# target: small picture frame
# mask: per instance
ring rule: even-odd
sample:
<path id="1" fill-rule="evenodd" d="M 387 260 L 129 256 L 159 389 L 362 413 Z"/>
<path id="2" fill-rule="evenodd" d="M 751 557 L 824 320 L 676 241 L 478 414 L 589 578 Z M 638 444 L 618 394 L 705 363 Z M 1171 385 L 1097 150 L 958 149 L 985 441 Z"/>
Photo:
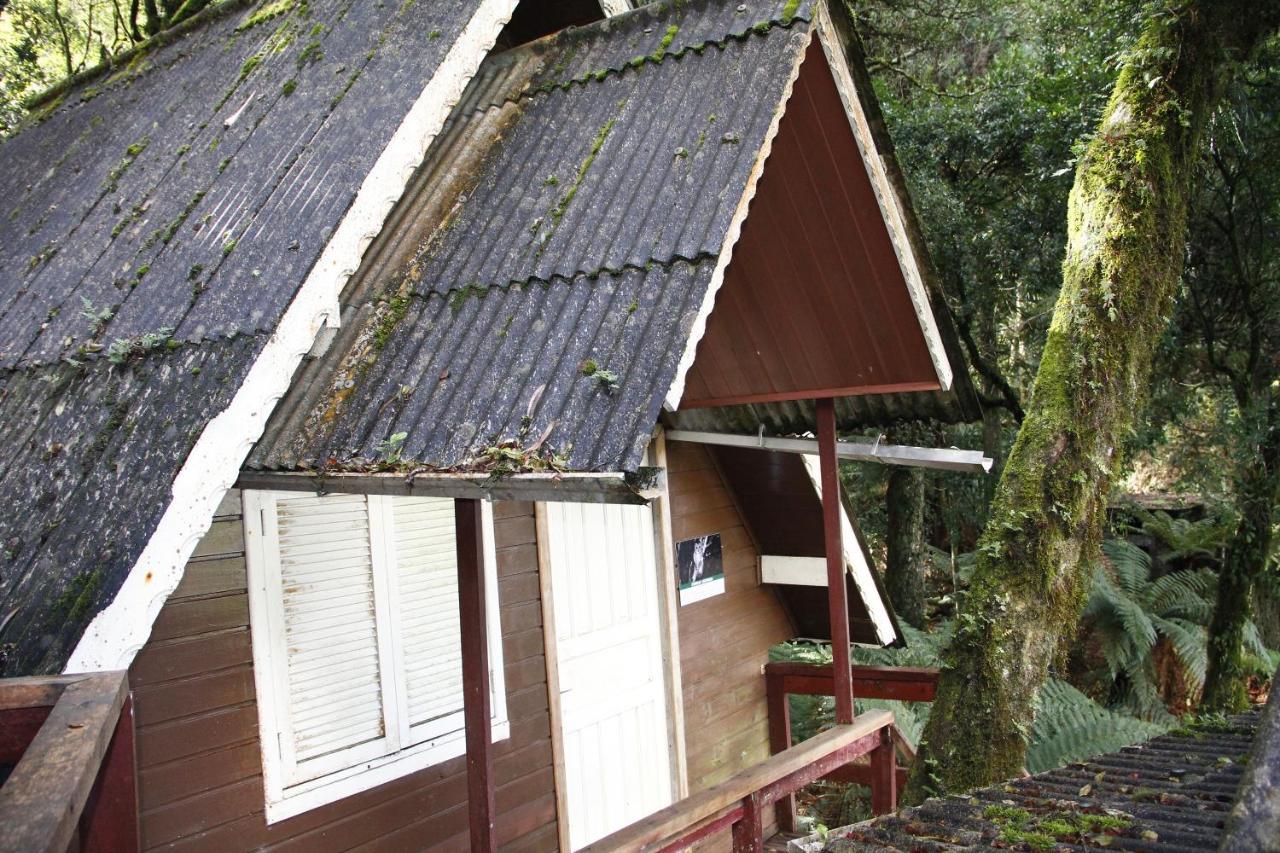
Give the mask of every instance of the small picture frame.
<path id="1" fill-rule="evenodd" d="M 721 537 L 719 532 L 680 541 L 675 545 L 680 605 L 684 606 L 723 593 L 725 586 Z"/>

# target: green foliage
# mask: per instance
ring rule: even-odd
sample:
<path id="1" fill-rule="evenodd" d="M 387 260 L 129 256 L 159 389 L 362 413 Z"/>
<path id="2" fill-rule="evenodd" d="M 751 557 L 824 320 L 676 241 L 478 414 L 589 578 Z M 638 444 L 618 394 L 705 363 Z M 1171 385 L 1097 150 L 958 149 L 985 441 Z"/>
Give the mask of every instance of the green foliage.
<path id="1" fill-rule="evenodd" d="M 403 445 L 408 436 L 407 432 L 397 432 L 376 444 L 375 451 L 382 462 L 394 465 L 402 462 L 402 455 Z"/>
<path id="2" fill-rule="evenodd" d="M 1110 707 L 1149 720 L 1170 721 L 1160 690 L 1154 659 L 1157 643 L 1164 643 L 1176 661 L 1192 696 L 1197 695 L 1205 683 L 1207 627 L 1212 616 L 1217 579 L 1209 569 L 1185 569 L 1154 578 L 1149 554 L 1126 540 L 1108 539 L 1101 544 L 1105 562 L 1095 570 L 1092 589 L 1082 617 L 1090 638 L 1097 642 L 1106 664 L 1106 672 L 1098 674 L 1107 684 Z M 1246 633 L 1252 654 L 1260 661 L 1269 661 L 1271 653 L 1263 646 L 1256 627 L 1249 623 Z M 1183 536 L 1184 546 L 1194 549 L 1205 541 L 1202 536 Z M 1205 529 L 1180 524 L 1181 531 Z"/>
<path id="3" fill-rule="evenodd" d="M 1168 724 L 1145 721 L 1101 706 L 1065 681 L 1050 679 L 1039 695 L 1036 718 L 1029 735 L 1027 766 L 1033 774 L 1127 746 L 1166 731 Z M 885 666 L 941 667 L 942 655 L 954 634 L 954 623 L 946 621 L 932 631 L 919 631 L 903 625 L 907 647 L 900 649 L 853 647 L 853 661 L 858 664 Z M 832 698 L 794 695 L 790 697 L 793 741 L 800 742 L 831 726 L 835 718 Z M 929 716 L 932 704 L 856 698 L 855 709 L 858 714 L 877 708 L 891 711 L 905 739 L 915 748 Z M 830 645 L 798 642 L 775 645 L 770 652 L 770 659 L 816 664 L 831 663 Z"/>
<path id="4" fill-rule="evenodd" d="M 1027 767 L 1030 772 L 1037 773 L 1117 749 L 1152 737 L 1165 731 L 1168 725 L 1143 720 L 1104 708 L 1064 681 L 1050 679 L 1041 690 L 1027 754 Z"/>
<path id="5" fill-rule="evenodd" d="M 106 355 L 111 364 L 122 365 L 134 359 L 139 358 L 156 349 L 178 343 L 171 340 L 173 329 L 166 327 L 156 331 L 144 333 L 134 337 L 115 339 L 106 350 Z"/>

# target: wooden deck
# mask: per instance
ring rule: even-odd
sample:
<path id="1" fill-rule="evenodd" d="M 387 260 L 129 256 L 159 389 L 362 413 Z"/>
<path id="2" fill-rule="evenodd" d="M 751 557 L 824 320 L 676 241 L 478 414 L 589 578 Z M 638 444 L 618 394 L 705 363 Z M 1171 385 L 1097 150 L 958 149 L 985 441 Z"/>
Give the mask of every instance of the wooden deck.
<path id="1" fill-rule="evenodd" d="M 789 841 L 803 836 L 798 833 L 793 833 L 779 832 L 765 841 L 764 848 L 765 853 L 786 853 Z"/>

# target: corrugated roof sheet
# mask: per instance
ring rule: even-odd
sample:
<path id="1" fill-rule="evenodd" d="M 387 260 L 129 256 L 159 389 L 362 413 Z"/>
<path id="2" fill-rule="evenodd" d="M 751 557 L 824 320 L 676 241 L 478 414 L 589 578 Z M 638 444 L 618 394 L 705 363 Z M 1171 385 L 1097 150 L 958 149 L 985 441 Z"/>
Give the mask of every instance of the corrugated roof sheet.
<path id="1" fill-rule="evenodd" d="M 919 806 L 835 832 L 825 849 L 832 851 L 934 851 L 1002 848 L 1033 849 L 1005 829 L 1045 833 L 1044 823 L 1062 815 L 1119 815 L 1122 819 L 1113 830 L 1058 836 L 1047 849 L 1182 850 L 1192 851 L 1217 850 L 1243 774 L 1260 711 L 1231 718 L 1227 727 L 1175 732 L 1087 761 L 958 796 L 928 800 Z M 1025 811 L 1029 820 L 1020 820 L 1013 809 Z"/>
<path id="2" fill-rule="evenodd" d="M 375 458 L 379 442 L 404 431 L 403 457 L 427 466 L 455 467 L 504 439 L 532 443 L 542 437 L 577 470 L 634 470 L 641 460 L 737 207 L 808 38 L 807 5 L 784 17 L 784 3 L 723 4 L 691 2 L 641 10 L 545 40 L 487 60 L 435 145 L 391 229 L 357 278 L 349 310 L 356 317 L 323 361 L 312 366 L 280 408 L 249 464 L 286 470 Z M 617 375 L 617 388 L 583 373 L 591 365 Z M 568 85 L 543 86 L 552 73 Z M 633 62 L 643 41 L 647 58 Z"/>
<path id="3" fill-rule="evenodd" d="M 0 419 L 5 432 L 0 451 L 0 532 L 5 561 L 0 576 L 0 669 L 5 675 L 58 670 L 89 618 L 108 602 L 145 545 L 167 505 L 170 483 L 205 424 L 227 404 L 262 345 L 263 337 L 249 335 L 171 349 L 164 346 L 122 367 L 100 358 L 80 366 L 58 364 L 7 372 L 0 377 Z"/>
<path id="4" fill-rule="evenodd" d="M 204 15 L 205 23 L 63 92 L 34 123 L 0 145 L 0 395 L 0 494 L 5 555 L 0 583 L 0 648 L 9 650 L 5 674 L 57 670 L 90 617 L 113 596 L 167 506 L 172 479 L 191 442 L 238 388 L 265 333 L 273 329 L 350 205 L 367 174 L 480 2 L 367 3 L 356 0 L 317 0 L 272 6 L 280 14 L 256 14 L 271 4 L 234 2 Z M 171 334 L 179 349 L 153 351 L 129 365 L 113 366 L 94 351 L 148 333 Z M 95 444 L 117 408 L 128 415 L 106 453 Z"/>

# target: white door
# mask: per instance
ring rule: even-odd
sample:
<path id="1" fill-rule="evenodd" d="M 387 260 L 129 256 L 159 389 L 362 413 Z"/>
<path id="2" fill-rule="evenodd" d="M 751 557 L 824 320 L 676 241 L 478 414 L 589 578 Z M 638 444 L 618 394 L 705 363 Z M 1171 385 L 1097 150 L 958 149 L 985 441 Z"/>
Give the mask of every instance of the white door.
<path id="1" fill-rule="evenodd" d="M 575 850 L 666 806 L 673 800 L 657 568 L 652 513 L 649 507 L 554 502 L 545 505 L 559 676 L 569 838 Z"/>

